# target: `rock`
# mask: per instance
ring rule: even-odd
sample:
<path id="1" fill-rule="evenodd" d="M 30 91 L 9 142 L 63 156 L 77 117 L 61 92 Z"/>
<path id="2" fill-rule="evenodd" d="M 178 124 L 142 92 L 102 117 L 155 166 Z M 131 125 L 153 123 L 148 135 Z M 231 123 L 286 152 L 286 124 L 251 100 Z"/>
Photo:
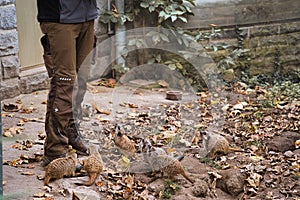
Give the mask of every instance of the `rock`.
<path id="1" fill-rule="evenodd" d="M 239 170 L 235 169 L 231 169 L 220 172 L 220 173 L 222 176 L 222 178 L 217 181 L 217 187 L 221 189 L 225 192 L 230 194 L 234 196 L 238 196 L 244 189 L 244 183 L 245 177 Z"/>
<path id="2" fill-rule="evenodd" d="M 294 152 L 294 154 L 300 156 L 300 149 L 296 149 Z"/>
<path id="3" fill-rule="evenodd" d="M 286 151 L 285 153 L 284 151 L 284 156 L 290 158 L 294 156 L 294 153 L 291 151 Z"/>
<path id="4" fill-rule="evenodd" d="M 83 188 L 78 188 L 70 190 L 73 192 L 71 194 L 75 193 L 77 197 L 78 196 L 81 199 L 101 199 L 98 193 L 92 189 L 88 187 L 81 187 Z"/>
<path id="5" fill-rule="evenodd" d="M 277 136 L 276 136 L 270 140 L 266 143 L 270 151 L 283 152 L 285 152 L 291 150 L 291 151 L 295 150 L 295 142 L 300 139 L 300 134 L 295 132 L 284 132 Z"/>
<path id="6" fill-rule="evenodd" d="M 194 185 L 191 189 L 194 196 L 197 197 L 206 197 L 209 191 L 209 188 L 207 183 L 203 180 L 200 179 L 198 180 L 194 183 Z"/>
<path id="7" fill-rule="evenodd" d="M 180 194 L 182 195 L 174 196 L 173 195 L 172 200 L 197 200 L 200 198 L 194 197 L 190 194 Z"/>
<path id="8" fill-rule="evenodd" d="M 148 190 L 152 192 L 159 193 L 159 192 L 164 190 L 165 186 L 164 180 L 160 178 L 154 181 L 148 185 Z"/>
<path id="9" fill-rule="evenodd" d="M 223 73 L 223 78 L 224 80 L 229 82 L 233 82 L 235 78 L 234 70 L 232 69 L 227 69 L 229 70 L 225 70 Z"/>

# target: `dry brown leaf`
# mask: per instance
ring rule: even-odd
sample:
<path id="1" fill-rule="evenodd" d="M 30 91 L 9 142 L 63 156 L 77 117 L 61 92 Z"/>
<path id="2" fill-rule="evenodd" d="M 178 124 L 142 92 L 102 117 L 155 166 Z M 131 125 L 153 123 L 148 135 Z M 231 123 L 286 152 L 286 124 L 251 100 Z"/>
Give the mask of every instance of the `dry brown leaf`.
<path id="1" fill-rule="evenodd" d="M 40 197 L 45 197 L 45 192 L 42 191 L 34 194 L 33 193 L 33 197 L 37 197 L 42 198 Z"/>
<path id="2" fill-rule="evenodd" d="M 246 180 L 249 184 L 251 187 L 257 188 L 260 184 L 260 182 L 262 178 L 262 176 L 256 173 L 251 173 L 250 175 Z"/>
<path id="3" fill-rule="evenodd" d="M 169 85 L 166 81 L 162 80 L 158 80 L 157 82 L 160 86 L 165 88 L 169 86 Z"/>
<path id="4" fill-rule="evenodd" d="M 105 86 L 108 87 L 113 87 L 111 88 L 115 87 L 116 83 L 116 80 L 111 78 L 107 80 L 107 82 Z"/>
<path id="5" fill-rule="evenodd" d="M 21 109 L 21 105 L 12 103 L 7 103 L 9 104 L 4 104 L 2 109 L 4 110 L 2 111 L 11 112 L 17 112 Z"/>
<path id="6" fill-rule="evenodd" d="M 110 115 L 110 112 L 109 111 L 105 111 L 105 110 L 99 108 L 96 104 L 97 103 L 93 103 L 93 106 L 97 113 L 100 114 Z"/>
<path id="7" fill-rule="evenodd" d="M 124 182 L 129 189 L 132 189 L 134 184 L 134 176 L 131 176 L 130 174 L 126 176 L 124 180 Z"/>
<path id="8" fill-rule="evenodd" d="M 25 122 L 24 120 L 20 120 L 17 125 L 18 126 L 24 126 Z"/>
<path id="9" fill-rule="evenodd" d="M 27 172 L 21 172 L 21 175 L 31 176 L 35 174 L 34 173 L 29 171 L 25 171 Z"/>
<path id="10" fill-rule="evenodd" d="M 138 108 L 138 105 L 137 105 L 133 103 L 128 103 L 128 107 L 131 108 Z"/>
<path id="11" fill-rule="evenodd" d="M 19 111 L 22 113 L 29 114 L 35 111 L 36 109 L 37 111 L 37 109 L 33 107 L 29 107 L 27 108 L 23 108 Z"/>
<path id="12" fill-rule="evenodd" d="M 103 186 L 103 182 L 101 181 L 99 181 L 94 184 L 97 184 L 95 185 L 99 187 Z"/>

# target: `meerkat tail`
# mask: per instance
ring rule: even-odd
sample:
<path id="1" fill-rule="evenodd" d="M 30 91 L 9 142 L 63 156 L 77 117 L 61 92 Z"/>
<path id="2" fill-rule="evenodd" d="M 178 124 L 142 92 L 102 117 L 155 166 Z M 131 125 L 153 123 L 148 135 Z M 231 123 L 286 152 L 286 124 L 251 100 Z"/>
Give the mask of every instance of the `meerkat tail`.
<path id="1" fill-rule="evenodd" d="M 240 152 L 244 152 L 244 149 L 242 149 L 232 147 L 227 148 L 231 151 Z"/>
<path id="2" fill-rule="evenodd" d="M 195 181 L 190 178 L 184 171 L 182 174 L 184 178 L 186 178 L 189 182 L 193 184 Z"/>
<path id="3" fill-rule="evenodd" d="M 91 186 L 95 181 L 97 177 L 97 173 L 90 173 L 89 179 L 90 177 L 89 181 L 83 183 L 83 185 L 87 186 Z"/>
<path id="4" fill-rule="evenodd" d="M 48 186 L 49 182 L 51 177 L 49 176 L 45 176 L 44 179 L 44 186 Z"/>

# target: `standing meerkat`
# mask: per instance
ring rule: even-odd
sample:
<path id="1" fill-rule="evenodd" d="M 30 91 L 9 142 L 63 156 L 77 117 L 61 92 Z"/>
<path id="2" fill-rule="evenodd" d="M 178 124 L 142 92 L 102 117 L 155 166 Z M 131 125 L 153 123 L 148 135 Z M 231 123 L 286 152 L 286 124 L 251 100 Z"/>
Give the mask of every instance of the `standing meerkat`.
<path id="1" fill-rule="evenodd" d="M 203 145 L 205 149 L 206 156 L 207 156 L 212 159 L 216 158 L 216 156 L 221 155 L 226 155 L 230 152 L 228 151 L 243 151 L 242 149 L 240 150 L 235 148 L 231 148 L 227 139 L 223 136 L 219 134 L 213 133 L 209 133 L 204 131 L 200 133 L 203 137 Z"/>
<path id="2" fill-rule="evenodd" d="M 116 125 L 115 129 L 114 142 L 115 144 L 120 150 L 123 155 L 131 157 L 134 157 L 136 152 L 135 142 L 131 140 L 125 135 L 124 130 L 121 130 L 121 127 L 118 125 Z"/>
<path id="3" fill-rule="evenodd" d="M 45 173 L 44 181 L 44 185 L 47 186 L 48 186 L 50 179 L 60 179 L 64 177 L 65 176 L 75 176 L 75 172 L 77 160 L 77 154 L 74 152 L 70 152 L 68 153 L 67 153 L 66 157 L 60 158 L 58 158 L 52 161 L 47 165 Z"/>
<path id="4" fill-rule="evenodd" d="M 81 183 L 77 183 L 77 185 L 80 185 L 91 186 L 99 176 L 103 169 L 103 162 L 100 154 L 96 145 L 92 144 L 91 144 L 89 148 L 89 150 L 90 156 L 89 156 L 81 161 L 83 166 L 83 171 L 84 169 L 87 173 L 89 177 L 89 181 Z"/>

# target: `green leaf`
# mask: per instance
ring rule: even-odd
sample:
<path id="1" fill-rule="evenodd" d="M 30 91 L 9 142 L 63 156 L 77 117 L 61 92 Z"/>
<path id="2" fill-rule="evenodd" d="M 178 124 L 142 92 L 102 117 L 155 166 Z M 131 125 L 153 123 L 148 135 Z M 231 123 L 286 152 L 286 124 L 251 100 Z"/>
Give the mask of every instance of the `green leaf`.
<path id="1" fill-rule="evenodd" d="M 147 63 L 147 64 L 151 64 L 155 63 L 155 58 L 152 58 L 148 60 Z"/>
<path id="2" fill-rule="evenodd" d="M 182 11 L 176 10 L 174 11 L 173 11 L 169 14 L 176 15 L 181 15 L 185 13 Z"/>
<path id="3" fill-rule="evenodd" d="M 174 70 L 176 69 L 176 65 L 173 63 L 168 65 L 169 69 Z"/>
<path id="4" fill-rule="evenodd" d="M 213 45 L 213 48 L 214 52 L 218 51 L 218 47 L 215 45 Z"/>
<path id="5" fill-rule="evenodd" d="M 128 46 L 131 46 L 136 45 L 136 39 L 130 39 L 128 42 Z"/>
<path id="6" fill-rule="evenodd" d="M 162 61 L 161 56 L 161 54 L 158 54 L 155 58 L 155 60 L 159 63 Z"/>
<path id="7" fill-rule="evenodd" d="M 177 20 L 177 16 L 173 16 L 175 15 L 171 16 L 171 21 L 173 22 Z"/>
<path id="8" fill-rule="evenodd" d="M 161 33 L 160 36 L 162 40 L 166 42 L 170 42 L 167 36 L 166 35 Z"/>
<path id="9" fill-rule="evenodd" d="M 183 22 L 187 23 L 187 19 L 185 17 L 179 16 L 178 18 L 182 20 Z"/>
<path id="10" fill-rule="evenodd" d="M 159 12 L 159 17 L 165 17 L 166 14 L 165 11 L 163 11 L 163 10 Z"/>
<path id="11" fill-rule="evenodd" d="M 176 65 L 177 68 L 181 70 L 183 69 L 183 65 L 181 63 L 177 62 Z"/>
<path id="12" fill-rule="evenodd" d="M 142 2 L 141 1 L 140 6 L 144 8 L 148 8 L 149 7 L 149 3 L 147 2 Z"/>
<path id="13" fill-rule="evenodd" d="M 143 47 L 143 42 L 141 40 L 137 40 L 136 42 L 136 46 L 139 48 Z"/>
<path id="14" fill-rule="evenodd" d="M 152 37 L 152 41 L 155 43 L 153 44 L 158 44 L 160 42 L 160 38 L 159 34 L 154 35 Z"/>
<path id="15" fill-rule="evenodd" d="M 150 6 L 148 9 L 150 13 L 154 11 L 155 11 L 155 7 L 154 6 Z"/>

